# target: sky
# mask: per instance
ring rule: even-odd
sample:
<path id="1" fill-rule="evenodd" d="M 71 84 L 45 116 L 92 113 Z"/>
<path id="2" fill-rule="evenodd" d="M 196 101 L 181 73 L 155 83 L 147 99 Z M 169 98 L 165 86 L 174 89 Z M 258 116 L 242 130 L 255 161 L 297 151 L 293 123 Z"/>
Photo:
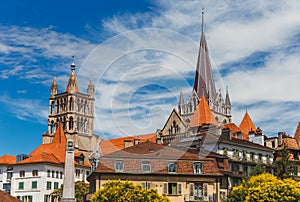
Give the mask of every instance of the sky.
<path id="1" fill-rule="evenodd" d="M 255 0 L 227 0 L 223 1 L 195 0 L 132 0 L 120 1 L 116 0 L 104 1 L 94 0 L 84 1 L 57 1 L 15 0 L 1 2 L 0 13 L 0 155 L 7 154 L 15 155 L 21 153 L 28 154 L 42 142 L 42 133 L 47 132 L 48 104 L 52 80 L 56 75 L 60 93 L 64 92 L 70 72 L 71 57 L 75 55 L 76 70 L 80 91 L 85 93 L 90 77 L 95 85 L 95 133 L 104 139 L 132 135 L 152 133 L 162 128 L 173 108 L 177 106 L 179 94 L 182 89 L 186 101 L 191 93 L 201 33 L 201 10 L 205 7 L 205 31 L 217 89 L 221 89 L 224 96 L 227 85 L 231 96 L 233 122 L 239 125 L 246 109 L 255 124 L 261 128 L 266 136 L 275 136 L 281 130 L 293 135 L 300 118 L 300 59 L 299 55 L 300 41 L 300 2 L 296 0 L 281 1 Z"/>

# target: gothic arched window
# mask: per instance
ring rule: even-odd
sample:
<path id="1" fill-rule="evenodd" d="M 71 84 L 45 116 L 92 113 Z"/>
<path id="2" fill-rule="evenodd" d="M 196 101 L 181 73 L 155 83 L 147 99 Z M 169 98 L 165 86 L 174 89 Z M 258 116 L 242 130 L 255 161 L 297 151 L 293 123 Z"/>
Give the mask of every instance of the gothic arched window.
<path id="1" fill-rule="evenodd" d="M 53 100 L 51 104 L 50 114 L 55 113 L 55 102 Z"/>
<path id="2" fill-rule="evenodd" d="M 57 107 L 56 105 L 57 109 L 57 113 L 61 112 L 60 111 L 60 103 L 58 99 L 57 102 Z"/>
<path id="3" fill-rule="evenodd" d="M 51 134 L 54 133 L 55 129 L 55 125 L 53 120 L 51 121 L 50 132 Z"/>
<path id="4" fill-rule="evenodd" d="M 87 133 L 88 123 L 86 119 L 85 120 L 83 126 L 83 132 L 86 133 Z"/>
<path id="5" fill-rule="evenodd" d="M 69 130 L 73 130 L 73 117 L 70 117 L 69 122 Z"/>
<path id="6" fill-rule="evenodd" d="M 72 111 L 74 110 L 74 101 L 73 97 L 70 97 L 70 101 L 69 110 Z"/>
<path id="7" fill-rule="evenodd" d="M 87 112 L 88 110 L 87 101 L 85 101 L 84 106 L 84 114 L 85 114 L 89 113 Z"/>

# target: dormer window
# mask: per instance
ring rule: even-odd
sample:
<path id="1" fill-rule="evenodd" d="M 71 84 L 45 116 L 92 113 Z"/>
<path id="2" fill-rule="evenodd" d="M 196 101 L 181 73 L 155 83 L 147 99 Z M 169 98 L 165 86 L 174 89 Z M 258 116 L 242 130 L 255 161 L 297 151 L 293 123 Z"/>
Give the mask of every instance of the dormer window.
<path id="1" fill-rule="evenodd" d="M 115 171 L 118 172 L 123 172 L 124 168 L 123 161 L 116 161 L 115 164 Z"/>
<path id="2" fill-rule="evenodd" d="M 195 163 L 193 165 L 195 175 L 196 174 L 202 174 L 202 163 Z"/>
<path id="3" fill-rule="evenodd" d="M 150 162 L 142 162 L 141 166 L 142 172 L 151 172 L 151 166 Z"/>
<path id="4" fill-rule="evenodd" d="M 168 169 L 168 172 L 175 173 L 177 172 L 177 164 L 175 162 L 172 162 L 168 163 L 168 167 L 167 165 Z"/>

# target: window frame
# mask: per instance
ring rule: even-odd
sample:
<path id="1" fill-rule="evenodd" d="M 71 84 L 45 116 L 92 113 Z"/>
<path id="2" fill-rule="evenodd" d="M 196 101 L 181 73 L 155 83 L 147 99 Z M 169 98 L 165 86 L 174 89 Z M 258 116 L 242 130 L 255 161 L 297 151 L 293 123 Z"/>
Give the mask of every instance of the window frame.
<path id="1" fill-rule="evenodd" d="M 25 170 L 20 170 L 19 172 L 19 176 L 20 178 L 24 178 L 25 176 Z"/>
<path id="2" fill-rule="evenodd" d="M 52 188 L 52 182 L 51 181 L 47 181 L 46 184 L 46 190 L 51 190 Z"/>
<path id="3" fill-rule="evenodd" d="M 169 173 L 177 173 L 177 163 L 175 162 L 168 162 L 167 167 L 168 174 Z M 174 165 L 173 168 L 172 170 L 172 165 Z"/>
<path id="4" fill-rule="evenodd" d="M 38 176 L 38 170 L 36 169 L 34 170 L 32 170 L 32 176 L 34 177 Z"/>
<path id="5" fill-rule="evenodd" d="M 38 182 L 36 181 L 32 181 L 31 186 L 32 189 L 37 189 Z"/>
<path id="6" fill-rule="evenodd" d="M 142 172 L 151 172 L 151 163 L 147 161 L 146 162 L 142 162 L 141 164 L 141 168 Z M 144 168 L 147 168 L 145 167 L 149 167 L 149 170 L 144 170 Z"/>
<path id="7" fill-rule="evenodd" d="M 24 190 L 24 182 L 19 182 L 18 185 L 18 190 Z"/>
<path id="8" fill-rule="evenodd" d="M 124 162 L 121 160 L 117 160 L 116 162 L 115 160 L 114 167 L 116 172 L 123 172 L 124 170 Z"/>
<path id="9" fill-rule="evenodd" d="M 196 162 L 194 163 L 193 164 L 193 168 L 194 174 L 203 174 L 202 170 L 203 168 L 203 164 L 200 162 Z"/>

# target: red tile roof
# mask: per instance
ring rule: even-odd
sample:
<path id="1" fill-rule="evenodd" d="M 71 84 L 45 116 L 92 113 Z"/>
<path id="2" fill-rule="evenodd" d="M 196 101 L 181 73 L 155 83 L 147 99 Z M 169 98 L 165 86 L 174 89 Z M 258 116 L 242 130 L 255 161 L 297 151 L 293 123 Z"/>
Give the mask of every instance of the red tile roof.
<path id="1" fill-rule="evenodd" d="M 244 139 L 247 140 L 248 140 L 249 134 L 249 132 L 255 132 L 256 130 L 256 128 L 252 120 L 247 112 L 246 112 L 244 116 L 242 122 L 241 120 L 240 126 L 239 126 L 244 135 Z"/>
<path id="2" fill-rule="evenodd" d="M 294 137 L 296 140 L 299 146 L 300 146 L 300 121 L 297 126 L 297 128 L 295 132 Z"/>
<path id="3" fill-rule="evenodd" d="M 4 155 L 0 157 L 0 164 L 15 164 L 16 162 L 16 156 L 6 155 Z"/>
<path id="4" fill-rule="evenodd" d="M 294 150 L 298 150 L 300 149 L 296 139 L 291 137 L 286 137 L 282 139 L 282 143 L 284 143 L 279 147 L 276 149 L 279 150 L 283 149 L 284 145 L 285 147 L 286 145 L 287 149 Z"/>
<path id="5" fill-rule="evenodd" d="M 22 201 L 18 199 L 0 190 L 0 202 L 20 202 Z"/>
<path id="6" fill-rule="evenodd" d="M 42 144 L 38 146 L 35 150 L 30 153 L 30 157 L 17 163 L 18 164 L 39 163 L 43 163 L 48 162 L 46 163 L 63 164 L 65 161 L 66 141 L 66 137 L 63 130 L 62 125 L 63 124 L 59 124 L 57 128 L 52 142 L 47 144 Z M 89 168 L 90 164 L 86 162 L 81 166 L 85 166 Z M 76 162 L 75 160 L 75 165 L 80 165 Z"/>
<path id="7" fill-rule="evenodd" d="M 191 118 L 190 127 L 196 127 L 201 126 L 207 124 L 211 124 L 217 126 L 218 126 L 218 124 L 207 102 L 204 96 L 202 96 L 196 110 Z"/>
<path id="8" fill-rule="evenodd" d="M 136 136 L 131 136 L 119 138 L 117 138 L 109 140 L 105 140 L 100 142 L 100 146 L 103 154 L 108 154 L 119 150 L 124 149 L 124 141 L 131 141 L 133 146 L 134 144 L 134 140 L 139 140 L 140 142 L 141 143 L 147 141 L 156 142 L 156 135 L 155 133 L 153 134 L 148 134 Z"/>

